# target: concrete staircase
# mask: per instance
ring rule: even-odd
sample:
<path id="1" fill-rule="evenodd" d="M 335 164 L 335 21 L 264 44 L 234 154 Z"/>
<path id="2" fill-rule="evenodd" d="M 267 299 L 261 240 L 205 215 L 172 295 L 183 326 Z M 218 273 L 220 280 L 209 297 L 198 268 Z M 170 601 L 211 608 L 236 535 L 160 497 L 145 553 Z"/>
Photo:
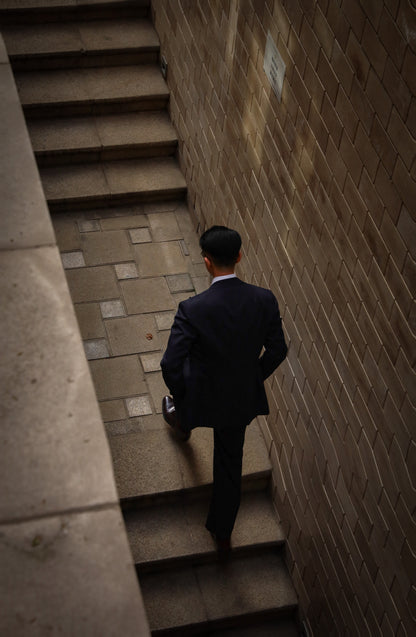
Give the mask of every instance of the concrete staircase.
<path id="1" fill-rule="evenodd" d="M 158 39 L 148 19 L 148 2 L 106 2 L 99 4 L 56 5 L 48 10 L 41 6 L 36 9 L 2 12 L 2 32 L 15 74 L 15 79 L 31 137 L 49 207 L 52 212 L 170 198 L 183 197 L 186 190 L 185 182 L 174 158 L 177 140 L 167 114 L 169 92 L 158 66 Z"/>
<path id="2" fill-rule="evenodd" d="M 50 211 L 58 228 L 62 217 L 100 219 L 91 212 L 104 209 L 102 216 L 126 219 L 134 207 L 145 206 L 184 201 L 187 186 L 176 162 L 177 137 L 168 117 L 169 92 L 158 66 L 159 42 L 150 20 L 149 2 L 145 0 L 88 2 L 48 1 L 3 0 L 0 10 L 0 23 L 14 73 Z M 215 547 L 204 526 L 212 473 L 212 436 L 209 430 L 195 430 L 189 443 L 180 445 L 171 437 L 156 406 L 149 428 L 143 427 L 109 437 L 120 501 L 153 634 L 199 635 L 203 634 L 266 637 L 273 635 L 292 637 L 299 634 L 295 621 L 297 600 L 283 560 L 284 542 L 268 493 L 271 471 L 266 449 L 257 424 L 248 429 L 243 470 L 243 500 L 233 539 L 233 556 L 227 563 L 218 562 Z M 96 263 L 114 263 L 104 253 Z M 92 360 L 92 373 L 97 382 L 98 372 Z"/>

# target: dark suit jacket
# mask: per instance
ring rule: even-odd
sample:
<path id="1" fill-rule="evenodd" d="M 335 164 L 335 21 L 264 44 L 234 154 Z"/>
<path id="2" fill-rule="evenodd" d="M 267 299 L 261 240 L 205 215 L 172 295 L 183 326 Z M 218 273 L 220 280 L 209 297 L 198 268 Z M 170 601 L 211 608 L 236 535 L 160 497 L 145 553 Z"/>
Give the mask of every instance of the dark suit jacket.
<path id="1" fill-rule="evenodd" d="M 216 282 L 205 291 L 180 303 L 172 328 L 167 348 L 161 363 L 164 380 L 173 397 L 178 414 L 184 428 L 203 426 L 221 427 L 246 425 L 258 415 L 270 413 L 263 382 L 284 359 L 287 352 L 277 300 L 271 291 L 245 283 L 236 277 Z"/>

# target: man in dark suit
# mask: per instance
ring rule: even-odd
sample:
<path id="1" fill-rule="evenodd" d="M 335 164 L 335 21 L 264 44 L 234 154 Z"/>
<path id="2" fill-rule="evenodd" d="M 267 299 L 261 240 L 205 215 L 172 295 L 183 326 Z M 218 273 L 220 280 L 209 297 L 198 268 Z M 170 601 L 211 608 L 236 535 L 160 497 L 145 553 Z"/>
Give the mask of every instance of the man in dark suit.
<path id="1" fill-rule="evenodd" d="M 241 238 L 237 232 L 222 226 L 213 226 L 201 236 L 200 245 L 207 270 L 213 277 L 211 285 L 207 290 L 180 303 L 172 328 L 167 348 L 161 363 L 163 378 L 172 395 L 164 398 L 162 406 L 164 417 L 180 440 L 188 440 L 193 427 L 205 426 L 214 428 L 213 491 L 206 526 L 216 540 L 219 551 L 229 551 L 230 538 L 240 503 L 243 446 L 246 427 L 257 415 L 270 413 L 263 382 L 286 357 L 287 350 L 277 301 L 271 291 L 241 281 L 234 273 L 235 266 L 241 259 Z"/>

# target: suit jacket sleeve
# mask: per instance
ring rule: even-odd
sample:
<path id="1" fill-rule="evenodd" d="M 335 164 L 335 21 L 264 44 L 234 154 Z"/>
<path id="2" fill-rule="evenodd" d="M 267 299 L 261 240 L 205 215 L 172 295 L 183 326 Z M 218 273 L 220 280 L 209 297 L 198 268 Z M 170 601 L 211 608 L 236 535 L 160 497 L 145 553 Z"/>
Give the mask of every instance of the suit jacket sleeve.
<path id="1" fill-rule="evenodd" d="M 187 315 L 185 302 L 180 303 L 172 326 L 167 348 L 161 362 L 162 375 L 166 384 L 175 400 L 180 400 L 184 396 L 185 390 L 184 365 L 192 346 L 196 339 L 197 334 Z"/>
<path id="2" fill-rule="evenodd" d="M 263 380 L 270 376 L 286 357 L 288 349 L 285 340 L 278 304 L 276 298 L 272 294 L 271 312 L 271 316 L 264 342 L 264 352 L 260 359 L 260 364 L 263 376 Z"/>

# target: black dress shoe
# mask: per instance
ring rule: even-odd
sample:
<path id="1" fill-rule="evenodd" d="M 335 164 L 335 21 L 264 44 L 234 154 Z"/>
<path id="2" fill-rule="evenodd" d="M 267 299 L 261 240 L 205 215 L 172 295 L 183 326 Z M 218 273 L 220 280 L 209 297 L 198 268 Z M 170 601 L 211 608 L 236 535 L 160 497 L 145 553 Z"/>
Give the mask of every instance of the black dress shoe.
<path id="1" fill-rule="evenodd" d="M 218 538 L 215 533 L 210 531 L 210 533 L 217 546 L 217 551 L 220 559 L 227 559 L 231 552 L 231 537 L 223 538 Z"/>
<path id="2" fill-rule="evenodd" d="M 165 396 L 162 400 L 162 412 L 164 420 L 169 424 L 173 432 L 180 440 L 185 441 L 189 440 L 191 433 L 183 430 L 177 417 L 175 408 L 173 400 L 171 396 Z"/>

